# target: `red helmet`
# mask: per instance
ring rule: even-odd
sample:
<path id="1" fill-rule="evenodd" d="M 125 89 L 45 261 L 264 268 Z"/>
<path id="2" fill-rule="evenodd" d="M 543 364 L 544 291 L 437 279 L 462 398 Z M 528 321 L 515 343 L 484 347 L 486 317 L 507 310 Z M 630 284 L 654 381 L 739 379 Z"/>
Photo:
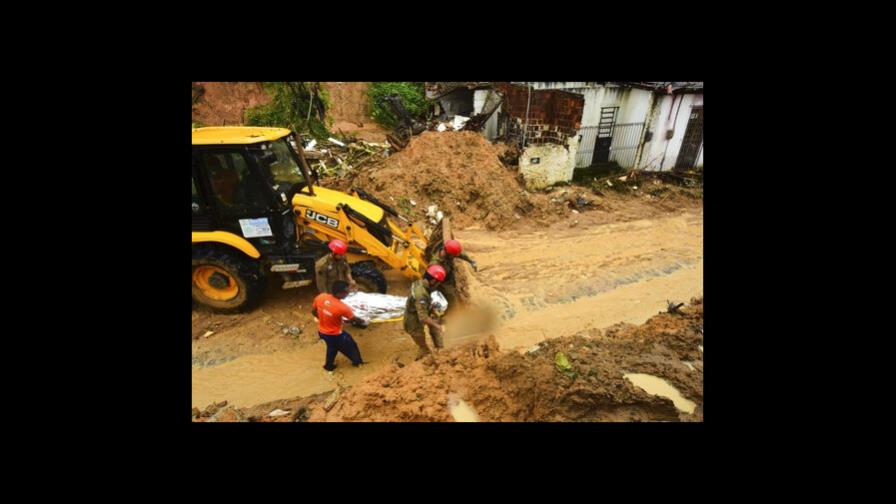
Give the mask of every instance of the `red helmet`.
<path id="1" fill-rule="evenodd" d="M 435 264 L 428 267 L 426 272 L 432 277 L 441 282 L 445 280 L 447 272 L 441 265 Z"/>
<path id="2" fill-rule="evenodd" d="M 334 253 L 338 255 L 345 255 L 348 249 L 348 245 L 344 242 L 338 239 L 334 239 L 329 242 L 328 246 L 330 250 Z"/>
<path id="3" fill-rule="evenodd" d="M 444 248 L 447 253 L 452 256 L 456 256 L 460 254 L 462 250 L 461 244 L 456 240 L 447 240 L 444 245 Z"/>

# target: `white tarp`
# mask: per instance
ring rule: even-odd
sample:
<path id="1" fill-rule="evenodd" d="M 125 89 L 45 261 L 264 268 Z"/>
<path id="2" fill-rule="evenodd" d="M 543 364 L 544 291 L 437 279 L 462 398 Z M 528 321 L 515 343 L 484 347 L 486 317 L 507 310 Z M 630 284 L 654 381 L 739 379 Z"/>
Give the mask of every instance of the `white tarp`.
<path id="1" fill-rule="evenodd" d="M 406 297 L 378 293 L 358 292 L 353 292 L 346 296 L 342 301 L 350 307 L 356 316 L 368 321 L 383 321 L 401 317 L 403 316 L 406 301 Z"/>
<path id="2" fill-rule="evenodd" d="M 441 292 L 436 290 L 431 293 L 431 304 L 430 308 L 433 313 L 437 316 L 441 317 L 445 312 L 447 310 L 448 304 L 447 300 Z"/>
<path id="3" fill-rule="evenodd" d="M 403 317 L 407 297 L 376 293 L 358 292 L 352 292 L 342 301 L 350 307 L 356 316 L 370 322 L 391 320 Z M 441 316 L 447 308 L 447 301 L 441 292 L 433 291 L 431 295 L 431 307 L 434 315 Z"/>

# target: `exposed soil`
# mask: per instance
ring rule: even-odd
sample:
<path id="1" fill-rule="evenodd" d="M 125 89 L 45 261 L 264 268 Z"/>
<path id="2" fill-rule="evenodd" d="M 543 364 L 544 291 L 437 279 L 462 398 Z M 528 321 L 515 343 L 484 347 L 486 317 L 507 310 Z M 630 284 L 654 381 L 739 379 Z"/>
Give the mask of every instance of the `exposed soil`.
<path id="1" fill-rule="evenodd" d="M 611 222 L 658 216 L 681 209 L 702 208 L 702 198 L 696 191 L 647 180 L 643 187 L 624 193 L 608 190 L 598 190 L 596 194 L 591 187 L 575 185 L 555 187 L 543 192 L 530 192 L 525 189 L 521 176 L 514 166 L 505 165 L 500 158 L 507 148 L 503 143 L 491 144 L 481 135 L 473 132 L 425 132 L 411 139 L 409 146 L 383 160 L 346 177 L 324 179 L 325 186 L 344 191 L 359 186 L 413 220 L 425 220 L 428 207 L 433 204 L 450 217 L 455 228 L 482 227 L 492 230 L 538 228 L 586 212 L 602 215 L 594 223 Z M 575 226 L 576 216 L 570 224 Z"/>
<path id="2" fill-rule="evenodd" d="M 415 220 L 424 219 L 428 207 L 433 204 L 450 217 L 454 225 L 461 228 L 478 223 L 490 229 L 503 229 L 513 224 L 515 220 L 525 216 L 548 223 L 564 214 L 544 210 L 549 208 L 546 196 L 528 193 L 523 190 L 516 171 L 505 167 L 498 158 L 497 149 L 479 134 L 472 132 L 432 132 L 428 131 L 412 138 L 407 148 L 393 154 L 380 163 L 363 170 L 350 179 L 332 182 L 333 186 L 361 187 Z"/>
<path id="3" fill-rule="evenodd" d="M 482 341 L 492 334 L 502 349 L 527 348 L 544 340 L 611 326 L 619 322 L 642 323 L 665 307 L 667 299 L 683 301 L 702 294 L 702 212 L 684 211 L 654 218 L 592 225 L 606 217 L 595 211 L 574 216 L 581 224 L 570 227 L 573 216 L 542 229 L 493 232 L 473 227 L 454 233 L 479 265 L 479 272 L 474 274 L 464 262 L 457 266 L 474 304 L 465 309 L 448 313 L 446 341 L 447 348 Z M 309 311 L 314 289 L 281 290 L 273 281 L 261 307 L 248 315 L 222 315 L 198 307 L 193 314 L 193 353 L 192 388 L 193 406 L 200 408 L 226 400 L 234 407 L 245 407 L 291 397 L 305 397 L 359 384 L 366 377 L 392 366 L 395 361 L 411 363 L 417 348 L 398 322 L 373 324 L 366 330 L 349 328 L 369 364 L 356 369 L 342 356 L 337 357 L 338 368 L 332 375 L 322 369 L 324 349 Z M 390 294 L 407 295 L 408 282 L 396 271 L 386 271 Z M 290 326 L 301 330 L 297 335 L 289 333 Z"/>
<path id="4" fill-rule="evenodd" d="M 246 110 L 252 107 L 270 102 L 271 98 L 264 90 L 260 82 L 193 82 L 194 85 L 201 85 L 205 91 L 193 107 L 192 120 L 207 126 L 235 126 L 244 124 Z M 344 133 L 369 142 L 385 142 L 388 131 L 375 122 L 367 113 L 367 94 L 368 82 L 322 82 L 321 86 L 328 91 L 331 98 L 327 116 L 334 123 L 329 127 L 334 134 Z"/>
<path id="5" fill-rule="evenodd" d="M 335 122 L 343 122 L 357 125 L 375 122 L 368 116 L 368 99 L 367 95 L 369 82 L 322 82 L 320 86 L 328 92 L 330 99 L 330 107 L 327 112 L 328 116 Z"/>
<path id="6" fill-rule="evenodd" d="M 481 421 L 703 421 L 703 367 L 702 352 L 703 338 L 703 299 L 695 299 L 678 314 L 659 313 L 642 325 L 618 324 L 606 330 L 593 330 L 544 342 L 524 351 L 502 351 L 494 337 L 442 351 L 437 355 L 401 365 L 395 364 L 366 378 L 353 387 L 311 397 L 274 402 L 217 415 L 217 421 L 396 421 L 455 421 L 450 408 L 459 398 L 471 407 Z M 696 405 L 693 412 L 681 411 L 667 398 L 650 394 L 624 377 L 628 373 L 645 373 L 663 379 Z M 278 407 L 291 413 L 278 418 L 264 417 Z M 558 353 L 562 353 L 570 365 L 565 369 L 557 365 Z"/>
<path id="7" fill-rule="evenodd" d="M 322 87 L 326 89 L 330 96 L 330 107 L 327 112 L 328 117 L 334 122 L 330 128 L 335 134 L 343 133 L 365 141 L 381 143 L 386 141 L 386 135 L 390 132 L 378 124 L 368 114 L 368 82 L 321 82 Z"/>
<path id="8" fill-rule="evenodd" d="M 452 421 L 451 407 L 463 400 L 485 421 L 702 421 L 702 341 L 703 229 L 702 188 L 686 188 L 650 180 L 626 188 L 570 184 L 535 193 L 526 191 L 515 167 L 501 162 L 507 146 L 493 145 L 474 132 L 426 132 L 413 138 L 408 147 L 348 178 L 325 180 L 324 185 L 337 189 L 361 187 L 415 220 L 424 220 L 427 207 L 434 204 L 452 219 L 456 237 L 479 265 L 478 273 L 459 261 L 458 286 L 473 303 L 448 313 L 445 349 L 438 356 L 413 362 L 416 347 L 399 322 L 373 324 L 366 330 L 349 328 L 369 364 L 356 369 L 340 354 L 333 374 L 321 369 L 325 352 L 309 310 L 314 288 L 285 290 L 273 279 L 261 307 L 247 314 L 222 315 L 197 307 L 192 320 L 192 397 L 195 421 Z M 268 99 L 257 83 L 204 83 L 207 93 L 193 117 L 207 125 L 240 124 L 245 107 Z M 346 133 L 380 128 L 362 117 L 365 83 L 325 83 L 335 104 L 330 113 Z M 663 378 L 697 406 L 692 415 L 681 412 L 667 399 L 649 394 L 622 376 L 627 373 L 642 373 Z M 396 271 L 386 271 L 390 294 L 407 295 L 409 283 Z M 701 299 L 683 309 L 684 315 L 660 314 L 668 300 L 683 301 L 695 296 Z M 557 352 L 564 352 L 572 368 L 558 370 Z M 266 416 L 277 408 L 288 412 L 282 416 Z"/>
<path id="9" fill-rule="evenodd" d="M 242 125 L 245 118 L 244 113 L 246 109 L 270 102 L 271 98 L 263 89 L 259 82 L 193 82 L 194 85 L 201 85 L 204 89 L 203 95 L 193 107 L 192 118 L 193 122 L 199 122 L 205 126 L 233 126 Z"/>

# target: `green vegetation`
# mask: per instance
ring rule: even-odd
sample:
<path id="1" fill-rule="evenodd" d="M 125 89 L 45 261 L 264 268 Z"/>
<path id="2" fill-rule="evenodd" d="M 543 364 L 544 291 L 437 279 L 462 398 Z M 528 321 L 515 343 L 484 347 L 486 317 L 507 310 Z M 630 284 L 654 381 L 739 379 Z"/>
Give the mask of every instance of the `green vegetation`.
<path id="1" fill-rule="evenodd" d="M 250 126 L 267 126 L 288 128 L 303 135 L 323 140 L 332 135 L 329 128 L 331 121 L 326 120 L 326 110 L 330 105 L 328 93 L 315 82 L 262 82 L 264 89 L 271 97 L 271 102 L 247 109 L 245 113 L 245 125 Z"/>
<path id="2" fill-rule="evenodd" d="M 371 115 L 378 123 L 387 128 L 392 129 L 397 125 L 397 119 L 393 114 L 389 105 L 380 101 L 384 97 L 391 94 L 398 94 L 401 98 L 404 106 L 412 117 L 421 118 L 425 116 L 428 110 L 428 104 L 425 97 L 424 86 L 422 82 L 372 82 L 368 90 L 368 101 Z"/>

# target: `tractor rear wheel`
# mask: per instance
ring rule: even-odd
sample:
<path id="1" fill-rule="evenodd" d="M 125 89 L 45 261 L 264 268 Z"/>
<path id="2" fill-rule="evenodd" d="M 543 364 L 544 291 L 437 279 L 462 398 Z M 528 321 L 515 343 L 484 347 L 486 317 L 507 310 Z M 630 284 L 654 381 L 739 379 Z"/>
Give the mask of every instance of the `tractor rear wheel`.
<path id="1" fill-rule="evenodd" d="M 267 284 L 267 280 L 258 262 L 237 252 L 231 252 L 218 247 L 198 246 L 193 248 L 192 267 L 192 294 L 194 302 L 205 305 L 219 312 L 230 313 L 246 311 L 252 309 L 260 300 Z"/>
<path id="2" fill-rule="evenodd" d="M 358 290 L 364 292 L 387 293 L 387 283 L 384 274 L 375 265 L 373 261 L 363 261 L 351 265 L 352 277 L 358 285 Z"/>

